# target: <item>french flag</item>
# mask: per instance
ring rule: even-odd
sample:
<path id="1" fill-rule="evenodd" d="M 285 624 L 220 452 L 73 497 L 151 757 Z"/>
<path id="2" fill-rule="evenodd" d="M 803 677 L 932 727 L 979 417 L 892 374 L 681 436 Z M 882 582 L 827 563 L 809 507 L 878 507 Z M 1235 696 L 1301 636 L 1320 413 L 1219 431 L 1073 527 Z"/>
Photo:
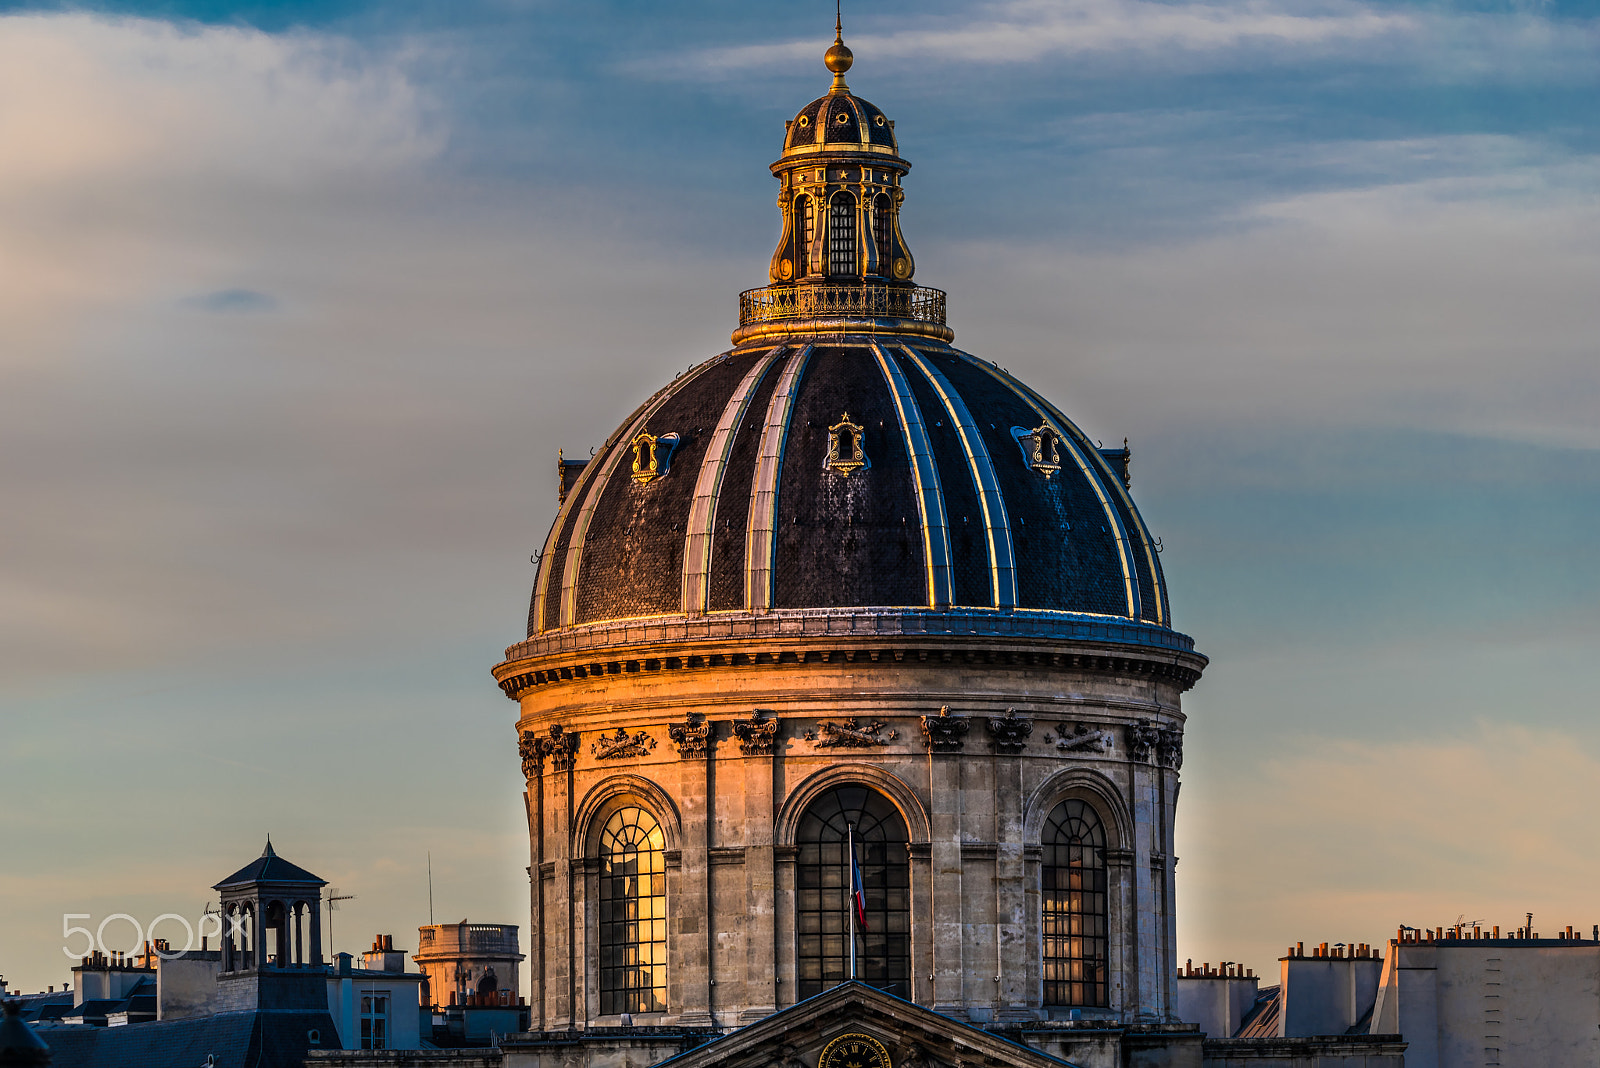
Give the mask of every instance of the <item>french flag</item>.
<path id="1" fill-rule="evenodd" d="M 865 902 L 863 878 L 852 842 L 851 847 L 851 860 L 852 902 L 855 910 L 857 923 L 862 931 L 869 931 L 865 910 Z"/>

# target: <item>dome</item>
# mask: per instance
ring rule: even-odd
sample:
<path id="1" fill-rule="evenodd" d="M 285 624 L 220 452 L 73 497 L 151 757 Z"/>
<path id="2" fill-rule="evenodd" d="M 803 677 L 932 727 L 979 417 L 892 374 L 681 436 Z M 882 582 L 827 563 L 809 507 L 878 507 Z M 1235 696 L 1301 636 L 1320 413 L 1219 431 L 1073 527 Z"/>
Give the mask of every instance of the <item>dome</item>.
<path id="1" fill-rule="evenodd" d="M 1192 640 L 1172 630 L 1157 549 L 1128 493 L 1128 450 L 1099 448 L 1047 400 L 992 363 L 952 347 L 944 292 L 914 284 L 915 264 L 899 225 L 908 163 L 899 156 L 892 122 L 843 83 L 852 61 L 838 28 L 826 62 L 835 82 L 787 125 L 782 158 L 770 168 L 780 183 L 781 232 L 766 286 L 744 292 L 732 349 L 694 367 L 646 401 L 588 461 L 560 461 L 561 508 L 540 555 L 525 641 L 514 659 L 624 644 L 819 632 L 843 626 L 933 635 L 987 635 L 1045 642 L 1086 640 L 1192 651 Z"/>
<path id="2" fill-rule="evenodd" d="M 1170 631 L 1168 605 L 1156 548 L 1127 491 L 1127 449 L 1101 450 L 1044 398 L 990 362 L 929 339 L 846 335 L 737 347 L 688 371 L 640 407 L 582 467 L 566 460 L 570 485 L 542 556 L 529 618 L 529 637 L 611 627 L 627 621 L 842 612 L 921 617 L 919 625 L 1007 633 L 1042 627 L 1053 633 L 1120 623 L 1127 641 L 1190 644 Z"/>
<path id="3" fill-rule="evenodd" d="M 898 158 L 898 147 L 892 122 L 873 104 L 847 91 L 831 92 L 807 104 L 787 125 L 782 161 L 787 162 L 797 157 L 844 152 L 856 152 Z"/>

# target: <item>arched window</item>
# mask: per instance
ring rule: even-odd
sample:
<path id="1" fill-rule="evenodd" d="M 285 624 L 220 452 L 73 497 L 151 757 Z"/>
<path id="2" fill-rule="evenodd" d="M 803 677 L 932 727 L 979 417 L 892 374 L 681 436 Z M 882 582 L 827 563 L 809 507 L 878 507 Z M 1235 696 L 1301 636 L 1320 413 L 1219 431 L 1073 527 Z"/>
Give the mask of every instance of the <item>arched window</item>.
<path id="1" fill-rule="evenodd" d="M 815 222 L 812 198 L 806 195 L 800 195 L 795 199 L 794 216 L 794 224 L 798 240 L 798 246 L 795 257 L 795 277 L 802 277 L 810 273 L 811 267 L 810 259 L 812 243 L 815 237 Z"/>
<path id="2" fill-rule="evenodd" d="M 828 239 L 829 274 L 833 276 L 845 276 L 858 274 L 856 246 L 856 201 L 853 195 L 841 192 L 835 194 L 830 200 Z"/>
<path id="3" fill-rule="evenodd" d="M 1107 880 L 1104 827 L 1096 811 L 1083 800 L 1070 799 L 1057 806 L 1047 819 L 1042 838 L 1042 871 L 1043 1003 L 1055 1006 L 1103 1006 L 1107 1005 Z"/>
<path id="4" fill-rule="evenodd" d="M 909 839 L 905 823 L 893 805 L 879 793 L 861 786 L 841 786 L 819 795 L 806 810 L 797 829 L 797 872 L 798 996 L 803 1000 L 848 979 L 851 879 L 846 844 L 852 829 L 864 890 L 865 931 L 856 923 L 856 975 L 862 982 L 905 998 L 910 998 Z"/>
<path id="5" fill-rule="evenodd" d="M 891 257 L 890 243 L 891 201 L 887 194 L 878 194 L 873 200 L 873 233 L 878 264 L 878 274 L 891 275 L 890 261 Z"/>
<path id="6" fill-rule="evenodd" d="M 599 927 L 601 1014 L 666 1012 L 666 894 L 664 833 L 655 818 L 641 808 L 631 807 L 616 811 L 607 821 L 600 835 Z"/>

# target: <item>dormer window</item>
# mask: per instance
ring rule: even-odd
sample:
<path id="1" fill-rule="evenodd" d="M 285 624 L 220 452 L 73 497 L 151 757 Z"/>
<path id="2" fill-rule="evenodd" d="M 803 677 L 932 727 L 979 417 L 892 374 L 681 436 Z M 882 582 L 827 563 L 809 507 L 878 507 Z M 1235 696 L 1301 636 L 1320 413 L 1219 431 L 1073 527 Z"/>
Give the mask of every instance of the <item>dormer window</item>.
<path id="1" fill-rule="evenodd" d="M 1020 447 L 1029 466 L 1048 480 L 1060 470 L 1059 435 L 1048 423 L 1030 430 L 1020 427 L 1013 427 L 1012 432 Z"/>
<path id="2" fill-rule="evenodd" d="M 679 434 L 671 433 L 657 436 L 642 431 L 630 444 L 633 451 L 632 480 L 641 485 L 646 485 L 667 474 L 672 453 L 679 442 Z"/>
<path id="3" fill-rule="evenodd" d="M 853 472 L 869 465 L 864 449 L 864 427 L 851 421 L 847 411 L 840 422 L 829 427 L 829 447 L 825 465 L 830 469 L 846 476 Z"/>

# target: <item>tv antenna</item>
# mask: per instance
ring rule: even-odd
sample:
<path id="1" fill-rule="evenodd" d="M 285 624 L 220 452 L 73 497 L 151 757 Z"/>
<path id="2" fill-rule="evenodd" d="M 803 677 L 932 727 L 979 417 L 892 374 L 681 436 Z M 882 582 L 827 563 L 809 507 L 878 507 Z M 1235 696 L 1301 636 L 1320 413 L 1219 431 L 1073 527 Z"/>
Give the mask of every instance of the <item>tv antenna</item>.
<path id="1" fill-rule="evenodd" d="M 329 954 L 331 958 L 334 954 L 335 950 L 333 917 L 332 913 L 340 908 L 337 902 L 352 900 L 357 896 L 355 894 L 343 895 L 338 887 L 330 886 L 327 900 L 329 912 Z"/>
<path id="2" fill-rule="evenodd" d="M 222 916 L 220 905 L 213 907 L 213 903 L 207 901 L 203 909 L 202 916 L 199 926 L 199 931 L 201 939 L 201 952 L 207 951 L 208 945 L 208 938 L 204 928 L 205 917 L 214 915 L 218 917 L 219 941 L 219 947 L 225 936 L 225 922 Z"/>

